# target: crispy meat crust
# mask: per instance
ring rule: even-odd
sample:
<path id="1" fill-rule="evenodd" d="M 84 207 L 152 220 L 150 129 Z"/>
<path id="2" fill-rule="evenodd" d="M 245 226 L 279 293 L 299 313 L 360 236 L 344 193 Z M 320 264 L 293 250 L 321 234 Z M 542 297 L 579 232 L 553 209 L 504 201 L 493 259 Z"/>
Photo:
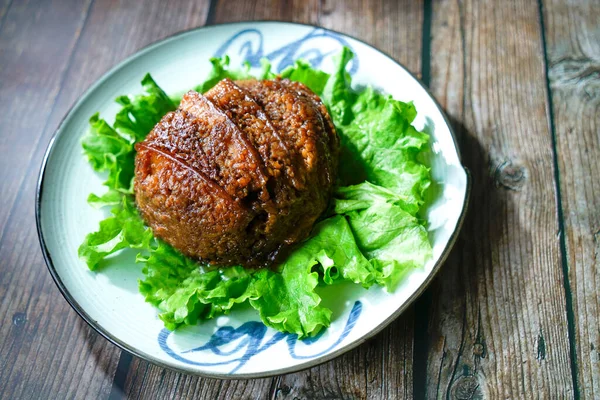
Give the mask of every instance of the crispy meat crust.
<path id="1" fill-rule="evenodd" d="M 283 248 L 307 237 L 315 221 L 326 208 L 335 182 L 339 149 L 339 140 L 327 111 L 319 98 L 302 84 L 285 80 L 248 80 L 234 82 L 226 78 L 204 95 L 191 91 L 184 96 L 178 109 L 165 115 L 143 142 L 137 144 L 135 191 L 137 205 L 143 218 L 157 236 L 188 256 L 217 265 L 265 266 L 271 264 Z"/>

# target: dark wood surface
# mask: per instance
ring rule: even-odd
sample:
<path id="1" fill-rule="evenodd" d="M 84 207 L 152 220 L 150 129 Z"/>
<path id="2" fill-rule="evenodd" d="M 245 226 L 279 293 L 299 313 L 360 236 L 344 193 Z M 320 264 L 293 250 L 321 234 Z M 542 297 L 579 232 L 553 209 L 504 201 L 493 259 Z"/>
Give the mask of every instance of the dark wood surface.
<path id="1" fill-rule="evenodd" d="M 278 1 L 248 1 L 0 0 L 0 398 L 258 398 L 262 399 L 413 398 L 479 399 L 484 398 L 600 398 L 600 274 L 600 23 L 600 3 L 593 0 L 487 1 L 467 0 L 419 1 Z M 253 19 L 274 19 L 310 23 L 354 35 L 389 53 L 423 79 L 445 109 L 457 133 L 463 157 L 474 178 L 472 205 L 457 245 L 436 280 L 409 310 L 369 342 L 329 363 L 294 374 L 261 380 L 221 381 L 184 375 L 160 368 L 120 351 L 89 328 L 66 303 L 48 274 L 39 247 L 33 215 L 35 181 L 46 144 L 63 115 L 82 92 L 112 66 L 145 45 L 176 32 L 206 24 Z"/>
<path id="2" fill-rule="evenodd" d="M 434 3 L 432 25 L 431 66 L 431 90 L 442 102 L 459 133 L 461 148 L 474 178 L 471 209 L 452 261 L 448 262 L 432 288 L 426 389 L 429 398 L 470 396 L 496 398 L 525 398 L 532 394 L 546 399 L 573 396 L 567 317 L 561 262 L 552 137 L 549 125 L 548 99 L 539 5 L 533 2 L 475 1 Z"/>

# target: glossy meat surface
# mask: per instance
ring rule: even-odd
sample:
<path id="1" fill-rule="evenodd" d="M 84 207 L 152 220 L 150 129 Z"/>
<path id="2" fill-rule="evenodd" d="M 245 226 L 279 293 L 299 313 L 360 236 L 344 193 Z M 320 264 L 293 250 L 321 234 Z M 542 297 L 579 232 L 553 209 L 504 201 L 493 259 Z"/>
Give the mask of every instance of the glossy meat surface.
<path id="1" fill-rule="evenodd" d="M 203 95 L 192 91 L 184 96 L 178 109 L 165 115 L 143 142 L 137 145 L 135 188 L 136 201 L 142 216 L 156 235 L 187 255 L 217 265 L 265 266 L 272 263 L 283 248 L 306 238 L 316 220 L 327 206 L 335 180 L 339 148 L 339 140 L 326 109 L 318 97 L 302 84 L 283 80 L 256 81 L 252 80 L 234 82 L 226 78 Z"/>

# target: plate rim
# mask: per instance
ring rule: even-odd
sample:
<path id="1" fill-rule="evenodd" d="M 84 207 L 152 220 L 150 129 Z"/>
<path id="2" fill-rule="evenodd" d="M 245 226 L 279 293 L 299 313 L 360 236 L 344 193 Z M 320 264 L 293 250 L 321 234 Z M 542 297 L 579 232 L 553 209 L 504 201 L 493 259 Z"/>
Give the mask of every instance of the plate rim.
<path id="1" fill-rule="evenodd" d="M 272 377 L 305 370 L 325 363 L 359 346 L 379 333 L 402 314 L 427 288 L 440 270 L 457 240 L 464 221 L 470 201 L 472 182 L 471 173 L 464 165 L 454 130 L 442 107 L 424 83 L 401 63 L 387 53 L 364 41 L 353 36 L 334 30 L 310 24 L 276 20 L 254 20 L 212 24 L 208 24 L 194 28 L 180 31 L 153 42 L 139 49 L 105 72 L 85 89 L 69 108 L 55 129 L 44 153 L 37 179 L 35 197 L 35 214 L 37 233 L 45 263 L 60 293 L 75 312 L 94 330 L 111 343 L 127 353 L 142 359 L 160 367 L 177 372 L 209 378 L 232 380 L 241 380 Z M 428 275 L 419 288 L 410 295 L 405 302 L 388 317 L 372 330 L 355 341 L 324 355 L 293 366 L 265 372 L 245 373 L 235 374 L 206 372 L 180 366 L 169 365 L 157 358 L 123 342 L 91 318 L 72 296 L 57 272 L 46 244 L 41 224 L 41 207 L 44 182 L 48 160 L 67 119 L 72 115 L 74 109 L 78 106 L 99 86 L 120 68 L 155 47 L 183 35 L 213 27 L 226 26 L 234 27 L 246 24 L 282 24 L 316 28 L 355 40 L 378 52 L 409 74 L 421 87 L 433 101 L 435 106 L 441 114 L 450 133 L 460 165 L 466 176 L 465 197 L 456 226 L 437 261 Z"/>

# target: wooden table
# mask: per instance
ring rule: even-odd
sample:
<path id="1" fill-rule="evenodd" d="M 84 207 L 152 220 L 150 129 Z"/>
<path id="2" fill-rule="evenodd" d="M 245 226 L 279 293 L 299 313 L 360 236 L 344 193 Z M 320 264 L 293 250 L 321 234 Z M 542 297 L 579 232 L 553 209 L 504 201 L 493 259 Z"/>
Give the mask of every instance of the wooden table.
<path id="1" fill-rule="evenodd" d="M 213 1 L 87 0 L 0 0 L 0 398 L 165 398 L 169 397 L 305 399 L 362 398 L 441 398 L 464 399 L 497 398 L 600 398 L 600 273 L 600 2 L 592 0 L 495 1 L 491 0 L 398 1 Z M 63 299 L 46 270 L 38 242 L 34 220 L 34 193 L 37 174 L 46 145 L 65 112 L 87 87 L 112 66 L 145 45 L 179 31 L 203 25 L 248 19 L 275 19 L 311 23 L 354 35 L 387 52 L 419 76 L 443 105 L 457 132 L 464 159 L 474 178 L 472 204 L 456 248 L 427 292 L 402 316 L 371 341 L 333 361 L 299 373 L 261 380 L 223 381 L 187 376 L 159 368 L 121 351 L 89 328 Z"/>

